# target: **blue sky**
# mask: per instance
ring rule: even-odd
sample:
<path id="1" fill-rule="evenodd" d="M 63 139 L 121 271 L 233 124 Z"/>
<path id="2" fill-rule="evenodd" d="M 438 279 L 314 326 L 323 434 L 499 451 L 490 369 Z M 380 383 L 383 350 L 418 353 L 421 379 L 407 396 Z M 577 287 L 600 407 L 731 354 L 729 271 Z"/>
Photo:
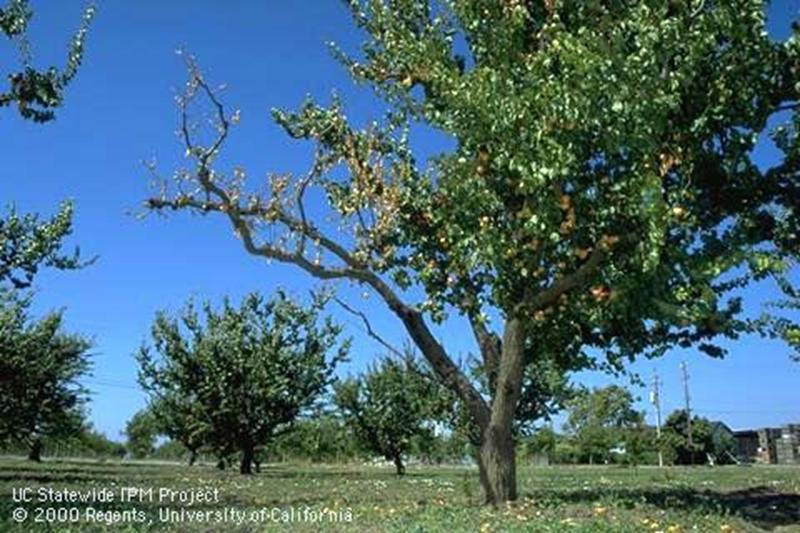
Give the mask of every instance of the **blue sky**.
<path id="1" fill-rule="evenodd" d="M 227 84 L 226 101 L 242 111 L 242 120 L 228 148 L 227 159 L 245 167 L 257 179 L 268 171 L 303 172 L 310 158 L 309 146 L 289 140 L 269 119 L 270 107 L 295 108 L 308 93 L 325 101 L 335 88 L 347 104 L 349 115 L 359 121 L 378 116 L 382 108 L 367 90 L 354 86 L 323 44 L 333 40 L 351 50 L 359 39 L 341 2 L 333 0 L 294 1 L 108 0 L 102 2 L 88 40 L 85 64 L 67 93 L 67 101 L 55 122 L 42 126 L 24 122 L 7 110 L 0 116 L 4 178 L 0 179 L 0 204 L 15 202 L 19 210 L 51 214 L 62 199 L 72 198 L 77 206 L 73 244 L 80 244 L 86 255 L 99 255 L 97 264 L 78 272 L 46 272 L 37 279 L 36 311 L 66 307 L 68 328 L 91 335 L 95 340 L 94 375 L 85 381 L 92 390 L 91 417 L 96 426 L 115 439 L 131 414 L 145 403 L 136 383 L 136 365 L 132 355 L 146 337 L 156 309 L 178 309 L 189 296 L 215 300 L 256 290 L 268 293 L 281 285 L 302 296 L 313 281 L 291 266 L 270 265 L 246 255 L 222 219 L 185 216 L 134 218 L 148 192 L 147 176 L 141 161 L 156 157 L 162 170 L 169 174 L 183 154 L 174 133 L 177 115 L 172 99 L 185 80 L 185 71 L 174 50 L 184 48 L 197 56 L 211 81 Z M 800 364 L 791 362 L 783 345 L 754 338 L 730 344 L 730 355 L 724 361 L 711 360 L 691 350 L 673 353 L 657 361 L 638 362 L 633 367 L 647 379 L 657 369 L 663 381 L 663 408 L 666 413 L 683 404 L 678 364 L 685 359 L 690 366 L 692 401 L 702 415 L 724 420 L 735 429 L 800 421 L 796 392 L 800 379 Z M 83 1 L 65 0 L 57 2 L 33 1 L 37 14 L 30 30 L 37 64 L 61 64 L 66 44 L 80 18 Z M 375 328 L 400 345 L 403 332 L 375 298 L 359 300 L 357 291 L 345 289 L 344 295 L 371 315 Z M 351 362 L 343 371 L 357 371 L 381 348 L 366 338 L 356 320 L 333 310 L 356 339 Z M 770 31 L 777 39 L 787 35 L 790 21 L 798 19 L 800 0 L 780 0 L 770 7 Z M 470 339 L 459 326 L 436 330 L 443 342 L 457 354 L 472 350 Z M 423 150 L 436 150 L 444 140 L 424 131 L 416 141 Z M 605 376 L 582 374 L 579 381 L 592 385 L 613 381 Z M 747 293 L 750 303 L 769 295 L 770 287 L 757 287 Z M 758 153 L 764 162 L 775 155 L 766 145 Z M 7 66 L 10 46 L 0 65 Z"/>

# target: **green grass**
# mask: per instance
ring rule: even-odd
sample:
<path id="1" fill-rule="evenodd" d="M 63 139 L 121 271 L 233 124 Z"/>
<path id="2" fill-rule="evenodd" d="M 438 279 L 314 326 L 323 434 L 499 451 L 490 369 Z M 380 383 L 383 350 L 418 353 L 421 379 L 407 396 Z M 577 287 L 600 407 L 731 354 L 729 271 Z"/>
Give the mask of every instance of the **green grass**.
<path id="1" fill-rule="evenodd" d="M 113 531 L 417 531 L 421 532 L 494 531 L 618 531 L 622 532 L 661 531 L 756 531 L 763 530 L 800 531 L 800 467 L 635 468 L 554 466 L 519 469 L 520 501 L 497 510 L 480 506 L 476 471 L 464 468 L 410 467 L 407 476 L 398 479 L 389 468 L 365 466 L 291 465 L 267 465 L 259 475 L 244 477 L 207 466 L 187 467 L 173 464 L 61 461 L 36 465 L 20 460 L 0 457 L 0 531 L 106 531 L 109 526 L 84 522 L 87 504 L 13 503 L 12 488 L 109 489 L 117 501 L 91 505 L 100 511 L 138 509 L 152 524 L 115 525 Z M 248 513 L 264 512 L 268 516 L 295 509 L 294 522 L 222 523 L 159 522 L 159 507 L 182 507 L 157 501 L 159 489 L 219 489 L 219 501 L 198 504 L 184 509 L 223 512 L 226 508 Z M 81 522 L 33 523 L 36 507 L 77 507 Z M 130 503 L 118 501 L 121 487 L 132 486 L 155 489 L 152 501 Z M 305 508 L 317 511 L 328 508 L 343 521 L 301 522 Z M 10 516 L 18 506 L 28 511 L 28 520 L 16 525 Z M 347 522 L 346 508 L 353 520 Z"/>

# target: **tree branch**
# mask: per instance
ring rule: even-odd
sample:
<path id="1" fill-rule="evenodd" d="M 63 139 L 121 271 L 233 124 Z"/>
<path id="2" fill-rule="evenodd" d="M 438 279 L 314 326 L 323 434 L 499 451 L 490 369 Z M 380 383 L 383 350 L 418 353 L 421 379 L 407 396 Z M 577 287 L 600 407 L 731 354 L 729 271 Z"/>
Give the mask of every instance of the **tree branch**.
<path id="1" fill-rule="evenodd" d="M 535 295 L 529 301 L 525 301 L 520 307 L 528 308 L 533 311 L 540 310 L 556 303 L 560 296 L 582 285 L 595 273 L 602 262 L 613 245 L 618 239 L 614 237 L 604 236 L 591 253 L 586 261 L 575 271 L 556 280 L 551 286 Z M 523 309 L 517 309 L 518 312 Z"/>
<path id="2" fill-rule="evenodd" d="M 348 312 L 360 318 L 364 324 L 368 335 L 379 343 L 392 353 L 402 358 L 404 354 L 381 337 L 374 331 L 368 319 L 364 313 L 357 310 L 350 306 L 342 300 L 337 297 L 333 297 L 335 301 Z"/>

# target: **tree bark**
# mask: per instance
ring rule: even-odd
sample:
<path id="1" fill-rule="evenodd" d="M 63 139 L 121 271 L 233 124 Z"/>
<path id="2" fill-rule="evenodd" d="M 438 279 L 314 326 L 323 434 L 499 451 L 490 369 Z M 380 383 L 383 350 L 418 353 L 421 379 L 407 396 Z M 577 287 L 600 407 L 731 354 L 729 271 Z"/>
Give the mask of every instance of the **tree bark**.
<path id="1" fill-rule="evenodd" d="M 197 453 L 194 449 L 190 451 L 190 456 L 188 462 L 188 466 L 192 466 L 196 463 L 197 457 Z"/>
<path id="2" fill-rule="evenodd" d="M 495 392 L 491 406 L 491 414 L 488 426 L 482 431 L 479 455 L 479 464 L 481 484 L 485 503 L 494 506 L 517 499 L 515 446 L 513 435 L 514 416 L 521 391 L 524 362 L 524 352 L 525 334 L 523 320 L 513 317 L 507 321 L 503 337 L 501 356 L 498 366 Z"/>
<path id="3" fill-rule="evenodd" d="M 242 456 L 240 464 L 240 474 L 245 475 L 250 475 L 254 473 L 252 468 L 255 454 L 253 447 L 246 447 L 242 449 Z"/>
<path id="4" fill-rule="evenodd" d="M 43 449 L 43 444 L 40 438 L 35 438 L 32 443 L 29 451 L 28 460 L 36 462 L 41 462 L 41 456 Z"/>
<path id="5" fill-rule="evenodd" d="M 402 457 L 398 454 L 394 456 L 393 461 L 396 468 L 396 474 L 399 476 L 403 476 L 405 473 L 405 467 L 402 461 Z"/>
<path id="6" fill-rule="evenodd" d="M 478 459 L 479 471 L 484 503 L 494 506 L 517 499 L 515 449 L 511 427 L 503 428 L 492 426 L 483 434 Z"/>

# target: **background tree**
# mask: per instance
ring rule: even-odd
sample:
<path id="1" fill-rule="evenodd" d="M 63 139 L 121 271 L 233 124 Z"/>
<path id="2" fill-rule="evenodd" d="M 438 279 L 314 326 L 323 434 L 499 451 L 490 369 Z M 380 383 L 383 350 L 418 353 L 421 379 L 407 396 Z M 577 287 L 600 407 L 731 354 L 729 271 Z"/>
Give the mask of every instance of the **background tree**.
<path id="1" fill-rule="evenodd" d="M 161 312 L 152 326 L 153 348 L 144 345 L 138 353 L 141 385 L 149 392 L 159 409 L 169 408 L 176 397 L 186 399 L 178 406 L 196 410 L 198 429 L 212 449 L 225 456 L 236 450 L 241 453 L 240 473 L 251 474 L 256 452 L 314 402 L 331 382 L 334 367 L 346 357 L 349 341 L 336 346 L 341 329 L 328 317 L 320 322 L 319 315 L 326 299 L 318 294 L 307 308 L 293 302 L 283 292 L 279 292 L 269 302 L 256 294 L 247 295 L 237 309 L 226 299 L 219 312 L 206 302 L 199 313 L 190 302 L 178 319 Z"/>
<path id="2" fill-rule="evenodd" d="M 692 417 L 692 444 L 689 446 L 688 427 L 688 418 L 685 410 L 676 410 L 668 416 L 664 424 L 664 442 L 672 449 L 670 454 L 676 464 L 689 465 L 700 465 L 709 463 L 709 456 L 716 463 L 731 463 L 731 457 L 735 457 L 735 442 L 732 434 L 728 428 L 719 422 L 713 422 L 705 418 L 696 415 Z"/>
<path id="3" fill-rule="evenodd" d="M 332 406 L 314 407 L 308 413 L 298 418 L 291 431 L 277 438 L 273 446 L 267 451 L 267 456 L 277 461 L 295 460 L 316 462 L 339 463 L 358 458 L 364 455 L 365 451 L 351 429 L 339 415 Z"/>
<path id="4" fill-rule="evenodd" d="M 797 197 L 800 47 L 797 31 L 785 42 L 775 42 L 765 29 L 764 2 L 593 2 L 349 0 L 353 20 L 366 37 L 361 53 L 336 52 L 355 79 L 376 89 L 390 108 L 386 119 L 359 128 L 349 123 L 340 100 L 326 107 L 309 100 L 295 113 L 275 111 L 275 118 L 291 137 L 314 142 L 317 156 L 308 175 L 273 174 L 266 192 L 247 185 L 243 166 L 226 169 L 217 161 L 238 114 L 228 112 L 190 58 L 187 91 L 179 100 L 182 137 L 190 164 L 162 182 L 147 207 L 221 214 L 227 218 L 249 254 L 296 265 L 317 278 L 358 282 L 375 292 L 399 321 L 443 383 L 459 396 L 480 434 L 479 472 L 486 502 L 497 503 L 517 497 L 513 428 L 520 398 L 538 397 L 537 381 L 524 378 L 547 364 L 561 374 L 587 368 L 616 371 L 636 355 L 657 356 L 674 347 L 694 346 L 714 357 L 725 353 L 716 340 L 749 332 L 778 336 L 799 347 L 800 329 L 788 317 L 775 314 L 748 321 L 738 289 L 771 277 L 790 300 L 798 298 L 789 278 L 800 250 Z M 470 324 L 489 386 L 486 394 L 431 332 L 430 321 L 441 322 L 448 311 Z M 453 139 L 453 148 L 423 162 L 413 156 L 410 140 L 420 122 Z M 752 160 L 755 141 L 768 131 L 769 118 L 781 111 L 788 122 L 774 137 L 783 157 L 759 166 Z M 205 102 L 218 117 L 209 134 L 201 135 L 190 115 Z M 327 209 L 307 206 L 308 198 L 327 198 Z"/>
<path id="5" fill-rule="evenodd" d="M 32 319 L 28 312 L 30 300 L 16 297 L 0 292 L 0 442 L 16 442 L 29 447 L 31 460 L 40 461 L 45 437 L 57 438 L 80 432 L 83 424 L 82 407 L 87 398 L 87 391 L 77 381 L 88 372 L 90 365 L 88 351 L 92 343 L 79 335 L 67 334 L 62 331 L 62 312 L 53 312 L 39 320 Z"/>
<path id="6" fill-rule="evenodd" d="M 625 444 L 632 431 L 643 424 L 643 415 L 633 408 L 633 398 L 630 392 L 616 384 L 607 387 L 584 391 L 571 400 L 568 405 L 568 417 L 564 427 L 572 436 L 583 459 L 592 464 L 597 461 L 606 462 L 610 460 L 612 448 Z"/>
<path id="7" fill-rule="evenodd" d="M 160 431 L 157 420 L 153 413 L 150 409 L 146 408 L 135 413 L 127 423 L 125 428 L 126 442 L 126 448 L 131 455 L 136 458 L 142 458 L 150 456 L 155 450 L 156 440 Z"/>
<path id="8" fill-rule="evenodd" d="M 449 396 L 430 372 L 421 365 L 409 354 L 400 361 L 386 357 L 361 376 L 337 382 L 334 386 L 334 401 L 364 447 L 383 456 L 394 464 L 398 475 L 406 473 L 403 458 L 412 448 L 412 441 L 416 439 L 432 439 L 436 421 L 441 418 L 443 396 Z"/>
<path id="9" fill-rule="evenodd" d="M 529 460 L 534 459 L 537 455 L 542 454 L 546 455 L 549 460 L 554 460 L 558 436 L 552 428 L 546 426 L 536 429 L 529 438 L 524 439 L 524 454 Z"/>

